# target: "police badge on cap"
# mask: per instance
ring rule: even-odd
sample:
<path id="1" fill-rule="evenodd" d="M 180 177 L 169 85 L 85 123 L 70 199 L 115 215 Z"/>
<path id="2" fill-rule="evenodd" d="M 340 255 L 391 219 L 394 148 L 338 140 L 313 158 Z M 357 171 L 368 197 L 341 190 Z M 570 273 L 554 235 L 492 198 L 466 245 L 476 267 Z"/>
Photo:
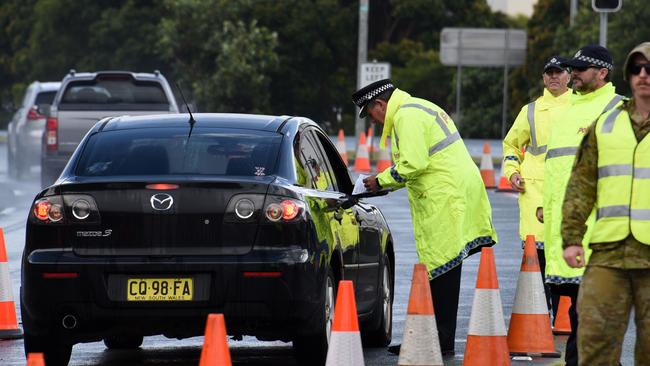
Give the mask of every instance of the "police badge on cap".
<path id="1" fill-rule="evenodd" d="M 360 108 L 359 117 L 363 118 L 367 116 L 367 104 L 383 92 L 396 89 L 394 85 L 390 79 L 384 79 L 372 83 L 360 89 L 353 94 L 352 97 L 353 102 Z"/>

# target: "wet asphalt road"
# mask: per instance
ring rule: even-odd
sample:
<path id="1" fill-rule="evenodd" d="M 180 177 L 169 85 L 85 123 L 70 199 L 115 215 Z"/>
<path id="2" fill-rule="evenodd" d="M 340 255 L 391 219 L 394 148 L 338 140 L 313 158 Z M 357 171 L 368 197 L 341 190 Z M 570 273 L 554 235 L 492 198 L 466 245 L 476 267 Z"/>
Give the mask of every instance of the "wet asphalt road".
<path id="1" fill-rule="evenodd" d="M 74 345 L 70 366 L 146 365 L 198 365 L 203 337 L 178 340 L 158 336 L 146 338 L 141 349 L 125 351 L 107 350 L 101 342 Z M 393 334 L 393 342 L 398 343 L 402 336 L 413 264 L 417 261 L 406 192 L 402 190 L 383 197 L 367 200 L 378 205 L 388 220 L 396 245 L 396 277 Z M 0 147 L 0 226 L 4 230 L 16 307 L 19 308 L 20 262 L 24 240 L 25 219 L 33 197 L 38 192 L 37 176 L 19 181 L 6 179 L 6 149 L 3 143 Z M 499 243 L 495 248 L 495 254 L 505 321 L 507 326 L 514 298 L 522 251 L 517 237 L 518 223 L 518 212 L 515 194 L 490 192 L 489 196 L 492 205 L 494 222 L 499 236 Z M 229 341 L 234 365 L 295 365 L 290 343 L 274 342 L 260 342 L 249 336 L 242 341 Z M 479 256 L 475 255 L 464 262 L 456 339 L 456 356 L 445 358 L 445 365 L 461 365 L 476 280 Z M 22 340 L 0 341 L 0 366 L 25 366 Z M 383 349 L 364 349 L 365 365 L 397 365 L 397 357 L 388 353 Z M 633 322 L 626 335 L 622 361 L 622 365 L 633 365 Z M 562 365 L 561 359 L 535 359 L 531 361 L 513 361 L 513 365 Z M 557 350 L 563 350 L 566 337 L 556 337 Z"/>

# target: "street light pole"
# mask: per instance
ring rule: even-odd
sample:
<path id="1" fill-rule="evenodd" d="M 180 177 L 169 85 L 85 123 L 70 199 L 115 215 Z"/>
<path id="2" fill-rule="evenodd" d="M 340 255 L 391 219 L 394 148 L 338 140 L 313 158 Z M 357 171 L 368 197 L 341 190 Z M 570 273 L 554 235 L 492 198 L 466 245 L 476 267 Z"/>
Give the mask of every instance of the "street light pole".
<path id="1" fill-rule="evenodd" d="M 357 75 L 357 90 L 361 88 L 362 81 L 361 78 L 361 64 L 367 61 L 368 26 L 369 0 L 360 0 L 359 5 L 359 20 L 358 43 L 358 52 Z M 355 137 L 359 137 L 365 128 L 365 119 L 363 119 L 358 116 L 359 108 L 356 108 L 355 121 Z"/>
<path id="2" fill-rule="evenodd" d="M 607 22 L 608 24 L 607 17 L 608 12 L 600 12 L 600 32 L 599 43 L 601 46 L 606 47 L 607 45 Z"/>

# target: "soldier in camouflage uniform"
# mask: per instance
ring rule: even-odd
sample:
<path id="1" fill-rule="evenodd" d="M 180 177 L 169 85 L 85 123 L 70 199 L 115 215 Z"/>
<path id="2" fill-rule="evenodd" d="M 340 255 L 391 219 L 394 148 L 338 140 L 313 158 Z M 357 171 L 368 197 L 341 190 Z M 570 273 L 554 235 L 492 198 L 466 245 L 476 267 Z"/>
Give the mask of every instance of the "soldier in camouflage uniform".
<path id="1" fill-rule="evenodd" d="M 630 85 L 634 97 L 602 116 L 590 126 L 578 152 L 564 200 L 562 230 L 564 257 L 569 266 L 576 268 L 585 266 L 584 251 L 581 242 L 585 229 L 585 221 L 595 207 L 596 220 L 589 243 L 592 253 L 582 280 L 578 300 L 579 326 L 578 331 L 579 365 L 619 365 L 622 343 L 632 307 L 635 311 L 636 334 L 635 365 L 650 365 L 650 139 L 647 135 L 650 131 L 650 42 L 645 42 L 631 51 L 625 63 L 624 74 Z"/>

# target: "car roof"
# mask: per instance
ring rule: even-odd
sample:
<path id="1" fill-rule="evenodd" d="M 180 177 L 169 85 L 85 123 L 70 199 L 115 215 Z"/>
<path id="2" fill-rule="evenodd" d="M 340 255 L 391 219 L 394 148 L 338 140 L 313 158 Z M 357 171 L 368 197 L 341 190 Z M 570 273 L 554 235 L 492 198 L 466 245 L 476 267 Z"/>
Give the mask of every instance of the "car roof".
<path id="1" fill-rule="evenodd" d="M 57 81 L 58 82 L 42 82 L 36 81 L 31 84 L 37 86 L 38 86 L 39 91 L 57 91 L 60 87 L 61 86 L 61 82 Z"/>
<path id="2" fill-rule="evenodd" d="M 194 113 L 193 116 L 196 122 L 193 128 L 220 128 L 247 129 L 269 131 L 277 131 L 285 122 L 293 117 L 287 116 L 279 116 L 244 114 L 212 113 Z M 141 128 L 188 127 L 189 114 L 169 114 L 134 116 L 123 116 L 104 119 L 98 129 L 100 131 L 110 131 Z"/>
<path id="3" fill-rule="evenodd" d="M 102 70 L 104 71 L 88 72 L 80 72 L 72 71 L 66 75 L 64 79 L 83 80 L 94 80 L 96 77 L 104 75 L 128 75 L 137 80 L 159 80 L 164 78 L 160 72 L 148 73 L 138 73 L 129 71 L 117 70 Z"/>

